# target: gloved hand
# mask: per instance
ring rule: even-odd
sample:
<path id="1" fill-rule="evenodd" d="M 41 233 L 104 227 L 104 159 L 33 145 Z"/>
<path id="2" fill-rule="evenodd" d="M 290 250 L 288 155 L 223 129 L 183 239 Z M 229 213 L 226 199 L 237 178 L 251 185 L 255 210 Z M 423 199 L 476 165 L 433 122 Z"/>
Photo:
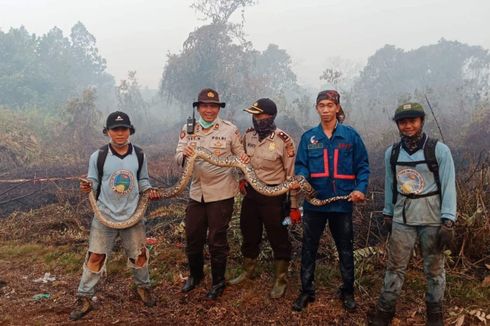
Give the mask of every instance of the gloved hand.
<path id="1" fill-rule="evenodd" d="M 299 209 L 297 208 L 291 208 L 290 210 L 290 214 L 289 214 L 292 224 L 296 224 L 301 222 L 301 213 Z"/>
<path id="2" fill-rule="evenodd" d="M 239 179 L 239 190 L 241 194 L 245 196 L 247 193 L 246 188 L 248 184 L 248 183 L 245 179 L 241 179 L 240 181 Z"/>
<path id="3" fill-rule="evenodd" d="M 384 229 L 388 232 L 390 233 L 392 232 L 393 218 L 392 216 L 386 215 L 382 215 L 384 216 L 383 225 Z"/>
<path id="4" fill-rule="evenodd" d="M 442 223 L 438 234 L 439 236 L 439 246 L 441 250 L 444 250 L 450 246 L 453 242 L 455 237 L 454 228 L 454 222 L 448 219 L 442 219 Z"/>

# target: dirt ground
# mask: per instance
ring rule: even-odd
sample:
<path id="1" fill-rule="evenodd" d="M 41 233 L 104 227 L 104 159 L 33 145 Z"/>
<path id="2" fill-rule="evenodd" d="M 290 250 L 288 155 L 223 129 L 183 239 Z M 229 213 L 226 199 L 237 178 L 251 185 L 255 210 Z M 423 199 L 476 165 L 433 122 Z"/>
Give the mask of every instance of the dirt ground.
<path id="1" fill-rule="evenodd" d="M 124 255 L 116 245 L 115 252 L 108 262 L 108 272 L 99 285 L 94 300 L 94 310 L 79 322 L 70 322 L 68 316 L 75 302 L 75 293 L 81 274 L 82 264 L 86 250 L 91 213 L 83 201 L 80 205 L 58 204 L 48 205 L 36 210 L 15 213 L 0 221 L 0 325 L 54 325 L 90 323 L 104 325 L 118 324 L 207 325 L 365 325 L 367 312 L 376 301 L 381 286 L 384 264 L 383 256 L 364 260 L 356 265 L 357 288 L 356 297 L 358 308 L 353 314 L 345 312 L 335 293 L 340 281 L 336 260 L 324 254 L 318 262 L 316 275 L 317 299 L 303 312 L 292 312 L 291 305 L 298 294 L 300 284 L 299 277 L 300 265 L 298 241 L 293 242 L 294 253 L 289 275 L 289 285 L 285 297 L 273 301 L 268 296 L 273 276 L 270 258 L 270 249 L 265 243 L 260 264 L 261 275 L 254 281 L 238 286 L 229 286 L 217 301 L 209 301 L 204 297 L 211 283 L 208 256 L 205 267 L 206 277 L 205 282 L 189 294 L 182 294 L 180 290 L 187 272 L 184 245 L 182 217 L 185 204 L 183 200 L 177 200 L 164 206 L 150 210 L 147 234 L 156 240 L 157 244 L 151 247 L 150 271 L 158 304 L 155 308 L 146 308 L 136 297 Z M 485 325 L 468 314 L 473 310 L 490 313 L 490 288 L 483 288 L 479 279 L 459 271 L 451 271 L 448 275 L 446 324 L 453 324 L 464 318 L 462 325 Z M 424 301 L 425 282 L 419 257 L 413 258 L 393 325 L 424 325 L 425 306 Z M 232 221 L 229 235 L 231 248 L 227 277 L 233 277 L 240 272 L 239 235 L 236 216 Z M 55 279 L 44 283 L 35 281 L 49 272 Z M 38 294 L 48 294 L 48 298 L 34 299 Z M 327 246 L 328 239 L 322 239 L 322 246 Z"/>
<path id="2" fill-rule="evenodd" d="M 109 274 L 100 284 L 94 302 L 95 310 L 77 323 L 114 324 L 155 324 L 194 325 L 198 324 L 213 325 L 267 325 L 363 325 L 366 312 L 372 302 L 372 297 L 367 298 L 357 295 L 359 306 L 355 313 L 345 313 L 336 295 L 335 288 L 319 287 L 316 302 L 310 305 L 305 312 L 299 313 L 291 311 L 291 305 L 298 292 L 299 281 L 297 271 L 290 275 L 290 286 L 284 298 L 273 300 L 268 298 L 272 276 L 270 272 L 263 273 L 255 282 L 249 282 L 242 286 L 229 286 L 222 297 L 215 301 L 208 300 L 204 297 L 210 282 L 209 276 L 202 286 L 188 294 L 179 293 L 182 281 L 178 279 L 174 281 L 161 280 L 154 286 L 154 293 L 158 300 L 158 307 L 148 308 L 138 301 L 133 289 L 130 275 L 126 272 Z M 32 282 L 45 274 L 46 265 L 29 261 L 12 263 L 2 259 L 0 263 L 0 274 L 3 280 L 0 299 L 0 320 L 1 324 L 24 325 L 45 325 L 74 323 L 69 321 L 68 317 L 75 300 L 74 293 L 78 284 L 80 273 L 66 273 L 51 271 L 57 280 L 45 284 Z M 419 306 L 414 302 L 400 310 L 401 325 L 423 325 L 423 311 L 418 310 Z M 34 295 L 47 292 L 51 297 L 37 301 L 33 300 Z"/>

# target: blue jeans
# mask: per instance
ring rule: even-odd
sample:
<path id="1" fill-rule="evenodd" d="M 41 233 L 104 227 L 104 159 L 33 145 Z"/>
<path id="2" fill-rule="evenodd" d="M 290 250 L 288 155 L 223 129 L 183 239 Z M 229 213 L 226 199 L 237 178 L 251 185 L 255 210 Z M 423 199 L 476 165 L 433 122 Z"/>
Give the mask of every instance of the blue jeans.
<path id="1" fill-rule="evenodd" d="M 101 277 L 106 271 L 106 262 L 112 251 L 116 237 L 119 234 L 128 259 L 128 267 L 132 268 L 134 282 L 139 287 L 149 287 L 150 283 L 148 267 L 149 253 L 146 247 L 146 239 L 144 222 L 142 221 L 132 227 L 125 229 L 116 229 L 110 228 L 102 224 L 95 218 L 93 218 L 91 226 L 89 241 L 89 252 L 86 257 L 83 267 L 83 271 L 77 293 L 77 296 L 93 296 L 95 292 L 95 288 Z M 89 269 L 87 263 L 89 257 L 89 253 L 103 254 L 105 257 L 103 264 L 100 270 L 96 272 Z M 146 255 L 146 261 L 144 265 L 140 267 L 135 264 L 137 258 L 144 251 Z"/>
<path id="2" fill-rule="evenodd" d="M 339 257 L 339 264 L 343 285 L 341 289 L 343 293 L 352 294 L 354 291 L 354 270 L 352 213 L 320 212 L 305 211 L 303 219 L 303 239 L 301 265 L 301 273 L 302 293 L 313 295 L 315 294 L 314 281 L 314 275 L 316 263 L 316 257 L 320 239 L 327 223 L 327 221 L 332 235 L 335 242 Z"/>

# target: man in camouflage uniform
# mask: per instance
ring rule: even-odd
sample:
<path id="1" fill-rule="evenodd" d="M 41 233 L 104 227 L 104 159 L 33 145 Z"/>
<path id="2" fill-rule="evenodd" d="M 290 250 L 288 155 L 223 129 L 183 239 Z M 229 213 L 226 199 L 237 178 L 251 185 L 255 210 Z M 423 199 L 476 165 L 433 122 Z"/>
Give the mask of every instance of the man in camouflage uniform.
<path id="1" fill-rule="evenodd" d="M 287 275 L 288 267 L 291 256 L 291 245 L 288 235 L 287 226 L 282 225 L 283 218 L 289 214 L 293 220 L 300 220 L 300 214 L 297 206 L 296 191 L 292 192 L 290 198 L 290 212 L 286 200 L 287 194 L 273 197 L 263 195 L 255 191 L 245 180 L 240 180 L 240 190 L 244 196 L 240 219 L 240 226 L 243 237 L 242 252 L 244 257 L 243 272 L 236 278 L 230 281 L 231 284 L 238 284 L 245 280 L 254 278 L 264 225 L 273 251 L 275 261 L 274 265 L 275 275 L 274 284 L 270 294 L 271 298 L 278 298 L 283 296 L 287 285 Z M 283 131 L 275 126 L 274 120 L 277 114 L 277 108 L 274 102 L 267 98 L 261 98 L 245 111 L 253 114 L 252 120 L 254 127 L 247 130 L 243 138 L 244 147 L 258 178 L 266 184 L 272 186 L 277 185 L 294 175 L 294 166 L 295 148 L 292 139 Z"/>
<path id="2" fill-rule="evenodd" d="M 186 211 L 185 223 L 186 229 L 186 250 L 190 271 L 190 275 L 182 289 L 182 292 L 188 292 L 194 289 L 204 277 L 203 268 L 203 251 L 206 237 L 211 258 L 212 280 L 212 286 L 206 296 L 211 299 L 217 299 L 225 289 L 225 272 L 229 247 L 227 239 L 227 230 L 233 211 L 234 197 L 238 192 L 238 183 L 233 174 L 233 169 L 215 166 L 200 159 L 196 159 L 190 189 L 190 199 Z M 221 108 L 225 107 L 225 103 L 220 102 L 218 93 L 211 89 L 203 89 L 198 96 L 198 100 L 192 104 L 199 112 L 200 117 L 192 133 L 188 133 L 185 125 L 182 129 L 175 156 L 178 163 L 183 164 L 185 158 L 193 155 L 195 148 L 199 146 L 209 149 L 217 156 L 238 155 L 246 164 L 249 160 L 243 149 L 241 142 L 239 130 L 231 122 L 220 119 L 218 115 Z"/>
<path id="3" fill-rule="evenodd" d="M 434 142 L 431 156 L 427 148 L 433 141 L 422 131 L 425 114 L 422 106 L 417 103 L 406 103 L 396 109 L 394 118 L 401 136 L 401 143 L 389 147 L 385 154 L 385 206 L 383 210 L 385 225 L 391 235 L 388 245 L 388 261 L 382 291 L 374 315 L 369 316 L 369 325 L 389 325 L 395 313 L 395 306 L 402 287 L 407 266 L 416 241 L 419 240 L 424 262 L 424 272 L 428 282 L 426 295 L 427 317 L 427 325 L 443 325 L 442 303 L 445 289 L 445 277 L 443 248 L 453 240 L 453 227 L 456 217 L 455 168 L 449 148 L 441 142 Z M 399 147 L 397 156 L 391 149 Z M 431 161 L 429 157 L 435 155 L 435 160 Z M 439 170 L 434 172 L 434 164 Z"/>

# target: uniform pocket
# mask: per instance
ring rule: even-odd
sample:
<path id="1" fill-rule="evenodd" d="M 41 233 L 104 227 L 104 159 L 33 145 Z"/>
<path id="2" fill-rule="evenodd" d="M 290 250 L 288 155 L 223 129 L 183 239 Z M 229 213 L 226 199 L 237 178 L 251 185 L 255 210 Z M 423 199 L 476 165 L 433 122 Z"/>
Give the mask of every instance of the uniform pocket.
<path id="1" fill-rule="evenodd" d="M 327 177 L 329 176 L 329 166 L 328 153 L 327 149 L 314 149 L 308 151 L 308 164 L 310 172 L 310 175 L 312 178 Z"/>
<path id="2" fill-rule="evenodd" d="M 352 149 L 346 149 L 342 150 L 336 149 L 334 151 L 334 178 L 338 179 L 349 180 L 355 180 L 355 176 L 353 173 L 353 168 Z"/>

